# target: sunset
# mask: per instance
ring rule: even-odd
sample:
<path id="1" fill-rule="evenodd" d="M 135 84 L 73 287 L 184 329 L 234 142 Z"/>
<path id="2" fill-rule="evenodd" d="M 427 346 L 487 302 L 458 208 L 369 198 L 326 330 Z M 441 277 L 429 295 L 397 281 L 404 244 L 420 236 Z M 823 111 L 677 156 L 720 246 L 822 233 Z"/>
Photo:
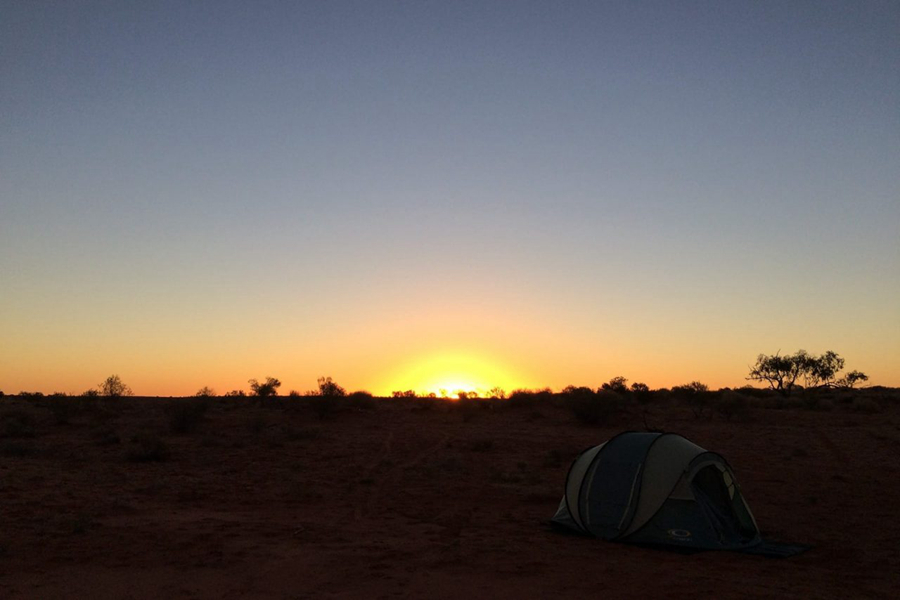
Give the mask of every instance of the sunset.
<path id="1" fill-rule="evenodd" d="M 751 464 L 767 447 L 788 453 L 792 463 L 845 463 L 867 443 L 890 449 L 900 380 L 900 7 L 895 2 L 616 2 L 107 1 L 3 2 L 0 8 L 0 409 L 0 451 L 33 463 L 41 485 L 63 488 L 76 471 L 115 497 L 114 471 L 51 465 L 51 456 L 129 462 L 146 439 L 166 466 L 185 456 L 211 466 L 274 447 L 318 463 L 307 487 L 270 493 L 314 503 L 345 492 L 324 474 L 346 470 L 337 456 L 359 457 L 353 486 L 421 496 L 404 516 L 431 505 L 448 537 L 466 520 L 424 492 L 410 472 L 486 483 L 452 506 L 480 497 L 483 486 L 534 486 L 511 494 L 549 520 L 576 454 L 624 431 L 685 433 L 686 444 Z M 726 473 L 765 491 L 796 480 L 829 482 L 820 467 L 774 476 L 757 466 Z M 750 492 L 747 500 L 785 543 L 820 544 Z M 297 475 L 232 466 L 209 486 L 223 497 L 263 498 L 215 486 Z M 253 588 L 249 596 L 369 595 L 335 586 Z M 830 489 L 804 490 L 794 512 L 834 513 Z M 381 587 L 375 595 L 434 596 L 421 581 L 390 571 L 403 585 Z M 119 511 L 86 500 L 77 509 L 112 531 Z M 333 518 L 354 523 L 387 502 L 385 491 Z M 374 550 L 342 548 L 322 570 L 339 583 L 338 567 Z M 864 589 L 797 589 L 797 596 L 866 595 Z M 817 455 L 815 432 L 851 424 Z M 473 447 L 484 462 L 467 480 L 464 453 Z M 497 568 L 479 583 L 482 595 L 499 594 Z M 146 597 L 182 594 L 158 577 Z M 24 525 L 15 538 L 41 548 L 45 540 Z M 533 453 L 488 466 L 507 447 Z M 331 539 L 311 521 L 297 538 Z M 229 589 L 197 585 L 201 597 L 226 597 Z M 44 597 L 21 580 L 12 597 Z M 554 586 L 516 588 L 544 597 Z M 561 595 L 583 597 L 593 590 L 565 588 Z M 520 548 L 551 548 L 536 537 Z M 512 513 L 498 500 L 490 515 Z M 457 587 L 447 597 L 480 595 Z M 0 535 L 0 572 L 7 544 Z"/>

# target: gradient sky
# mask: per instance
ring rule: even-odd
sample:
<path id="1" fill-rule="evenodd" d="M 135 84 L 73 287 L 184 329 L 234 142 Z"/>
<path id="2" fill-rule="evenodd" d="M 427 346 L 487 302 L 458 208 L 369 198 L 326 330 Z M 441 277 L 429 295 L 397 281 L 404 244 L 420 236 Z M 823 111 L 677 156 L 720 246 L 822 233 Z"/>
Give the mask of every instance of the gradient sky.
<path id="1" fill-rule="evenodd" d="M 0 391 L 82 392 L 115 372 L 141 395 L 187 395 L 208 384 L 222 393 L 271 374 L 301 392 L 327 374 L 346 387 L 379 393 L 459 384 L 490 387 L 597 385 L 618 374 L 659 388 L 699 379 L 713 387 L 741 385 L 757 353 L 835 350 L 880 385 L 900 386 L 900 5 L 895 2 L 132 2 L 28 1 L 0 3 Z"/>

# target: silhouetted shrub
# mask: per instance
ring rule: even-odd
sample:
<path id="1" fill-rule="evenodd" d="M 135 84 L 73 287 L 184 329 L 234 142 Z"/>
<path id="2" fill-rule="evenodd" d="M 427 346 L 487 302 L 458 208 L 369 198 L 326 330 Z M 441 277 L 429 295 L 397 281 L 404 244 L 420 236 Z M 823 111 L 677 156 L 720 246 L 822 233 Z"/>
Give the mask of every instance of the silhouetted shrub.
<path id="1" fill-rule="evenodd" d="M 245 397 L 246 393 L 242 390 L 233 390 L 223 395 L 226 397 Z"/>
<path id="2" fill-rule="evenodd" d="M 749 402 L 747 396 L 739 394 L 729 390 L 718 394 L 713 403 L 715 411 L 727 420 L 725 421 L 731 421 L 734 417 L 741 418 L 746 417 L 749 407 Z"/>
<path id="3" fill-rule="evenodd" d="M 624 404 L 622 397 L 618 394 L 613 392 L 604 392 L 596 394 L 581 393 L 569 394 L 568 403 L 573 414 L 578 422 L 590 425 L 604 425 L 614 416 L 622 411 Z"/>
<path id="4" fill-rule="evenodd" d="M 404 391 L 392 391 L 392 398 L 414 398 L 418 397 L 417 393 L 413 390 L 408 390 Z"/>
<path id="5" fill-rule="evenodd" d="M 699 419 L 708 413 L 710 401 L 708 386 L 697 381 L 694 381 L 688 384 L 673 387 L 671 390 L 672 395 L 677 399 L 686 403 L 695 417 Z"/>
<path id="6" fill-rule="evenodd" d="M 277 390 L 282 384 L 277 378 L 271 377 L 267 377 L 265 382 L 262 383 L 255 379 L 250 379 L 249 381 L 253 395 L 260 397 L 271 397 L 277 395 Z"/>
<path id="7" fill-rule="evenodd" d="M 100 395 L 112 398 L 117 398 L 125 396 L 132 396 L 133 392 L 129 386 L 123 382 L 119 376 L 115 374 L 110 376 L 99 385 L 99 395 Z"/>
<path id="8" fill-rule="evenodd" d="M 167 407 L 170 428 L 172 432 L 181 434 L 186 433 L 190 433 L 196 430 L 202 421 L 209 407 L 206 397 L 202 397 L 197 399 L 175 401 Z"/>
<path id="9" fill-rule="evenodd" d="M 601 390 L 624 394 L 628 392 L 627 385 L 627 379 L 621 376 L 613 377 L 609 382 L 601 384 Z"/>
<path id="10" fill-rule="evenodd" d="M 346 395 L 346 390 L 335 382 L 333 381 L 331 377 L 322 377 L 317 380 L 319 391 L 319 395 L 324 396 L 341 397 Z"/>
<path id="11" fill-rule="evenodd" d="M 207 398 L 211 398 L 216 396 L 215 390 L 207 386 L 204 386 L 198 390 L 195 394 L 196 397 Z"/>
<path id="12" fill-rule="evenodd" d="M 34 392 L 20 391 L 18 395 L 20 398 L 27 399 L 32 399 L 41 398 L 45 395 L 41 392 Z"/>
<path id="13" fill-rule="evenodd" d="M 354 391 L 347 396 L 347 403 L 350 408 L 357 410 L 374 410 L 376 407 L 376 402 L 372 394 L 367 391 L 361 390 L 359 391 Z"/>
<path id="14" fill-rule="evenodd" d="M 138 434 L 131 438 L 129 447 L 126 453 L 126 458 L 132 462 L 147 462 L 166 461 L 170 456 L 170 451 L 166 443 L 157 435 L 145 432 Z"/>
<path id="15" fill-rule="evenodd" d="M 535 394 L 531 390 L 523 389 L 515 389 L 508 396 L 507 404 L 512 408 L 525 408 L 532 407 L 538 400 Z"/>

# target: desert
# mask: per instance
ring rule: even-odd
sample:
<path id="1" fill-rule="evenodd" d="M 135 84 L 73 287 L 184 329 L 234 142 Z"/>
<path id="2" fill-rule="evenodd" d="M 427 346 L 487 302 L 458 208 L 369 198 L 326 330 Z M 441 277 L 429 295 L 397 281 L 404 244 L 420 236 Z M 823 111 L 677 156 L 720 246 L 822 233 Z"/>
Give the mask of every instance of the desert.
<path id="1" fill-rule="evenodd" d="M 532 394 L 504 400 L 342 397 L 148 398 L 0 397 L 0 499 L 4 524 L 0 533 L 0 596 L 7 598 L 278 598 L 641 597 L 694 598 L 801 597 L 805 598 L 892 597 L 900 583 L 898 452 L 900 448 L 900 391 L 888 388 L 820 392 L 815 402 L 756 390 L 712 392 L 704 409 L 661 393 L 641 407 L 627 398 L 591 419 L 573 408 L 567 394 Z M 561 496 L 569 464 L 581 450 L 624 431 L 650 428 L 678 432 L 728 457 L 765 538 L 813 546 L 798 556 L 780 560 L 729 552 L 678 553 L 563 534 L 548 525 Z"/>

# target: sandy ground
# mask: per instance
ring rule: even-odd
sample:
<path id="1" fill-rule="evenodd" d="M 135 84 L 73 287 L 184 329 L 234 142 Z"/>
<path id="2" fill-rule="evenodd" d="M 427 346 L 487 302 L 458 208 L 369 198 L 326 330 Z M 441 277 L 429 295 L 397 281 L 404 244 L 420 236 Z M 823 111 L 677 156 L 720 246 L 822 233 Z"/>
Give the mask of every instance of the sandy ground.
<path id="1" fill-rule="evenodd" d="M 0 416 L 26 423 L 7 427 L 0 444 L 0 598 L 264 598 L 655 597 L 672 598 L 789 597 L 808 598 L 893 597 L 900 585 L 900 464 L 900 411 L 895 407 L 867 415 L 842 406 L 829 411 L 755 409 L 732 423 L 718 415 L 700 420 L 678 405 L 654 409 L 653 426 L 684 435 L 729 459 L 766 538 L 815 545 L 806 553 L 785 561 L 725 552 L 684 555 L 564 535 L 547 526 L 560 498 L 569 463 L 578 452 L 623 430 L 643 428 L 637 413 L 622 414 L 603 427 L 580 425 L 566 408 L 549 404 L 521 408 L 438 405 L 384 400 L 373 409 L 348 408 L 322 419 L 300 398 L 261 408 L 245 400 L 216 399 L 195 431 L 180 434 L 170 431 L 170 400 L 126 398 L 59 419 L 43 404 L 0 398 Z M 135 434 L 158 435 L 170 451 L 166 461 L 129 461 Z"/>

